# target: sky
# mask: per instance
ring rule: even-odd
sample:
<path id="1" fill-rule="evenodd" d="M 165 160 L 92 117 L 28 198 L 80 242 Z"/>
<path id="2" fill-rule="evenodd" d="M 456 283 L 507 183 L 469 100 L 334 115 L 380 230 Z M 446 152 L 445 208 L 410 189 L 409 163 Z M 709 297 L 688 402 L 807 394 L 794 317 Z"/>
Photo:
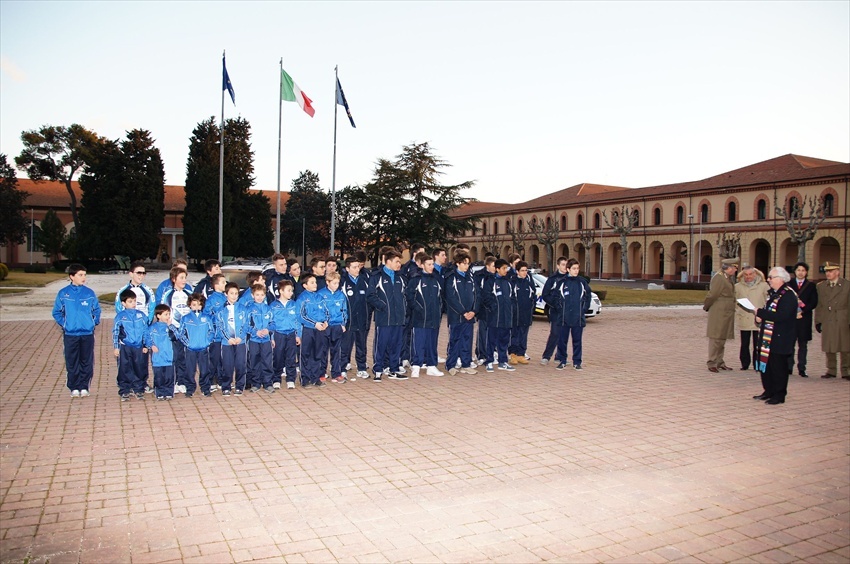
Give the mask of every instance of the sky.
<path id="1" fill-rule="evenodd" d="M 190 136 L 198 122 L 221 115 L 222 51 L 226 49 L 228 72 L 236 93 L 236 105 L 225 99 L 225 118 L 240 116 L 251 122 L 256 188 L 275 190 L 278 184 L 279 62 L 314 103 L 316 114 L 312 119 L 291 102 L 283 103 L 281 187 L 285 191 L 303 169 L 318 173 L 324 189 L 332 188 L 335 65 L 358 128 L 351 128 L 343 111 L 338 114 L 336 188 L 370 182 L 378 158 L 394 159 L 406 144 L 427 142 L 447 164 L 443 184 L 476 181 L 463 195 L 483 201 L 517 203 L 584 182 L 638 188 L 701 179 L 789 153 L 850 163 L 850 1 L 766 2 L 247 2 L 142 2 L 0 1 L 0 151 L 11 160 L 21 152 L 20 133 L 47 125 L 81 124 L 108 138 L 117 140 L 136 127 L 149 130 L 163 156 L 167 184 L 184 184 Z"/>

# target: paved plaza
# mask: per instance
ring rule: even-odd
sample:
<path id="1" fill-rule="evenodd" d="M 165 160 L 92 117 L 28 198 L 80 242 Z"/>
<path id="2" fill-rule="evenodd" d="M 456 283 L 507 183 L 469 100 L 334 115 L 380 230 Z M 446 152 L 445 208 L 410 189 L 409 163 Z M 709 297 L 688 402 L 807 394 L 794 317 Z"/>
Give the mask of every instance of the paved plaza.
<path id="1" fill-rule="evenodd" d="M 61 333 L 36 307 L 31 317 L 0 323 L 0 558 L 4 562 L 230 562 L 234 561 L 353 562 L 848 562 L 850 558 L 850 381 L 818 378 L 825 370 L 818 335 L 810 346 L 809 379 L 792 376 L 787 403 L 772 407 L 750 398 L 762 391 L 756 371 L 738 371 L 737 340 L 728 344 L 726 359 L 736 370 L 714 375 L 706 370 L 705 313 L 699 308 L 607 308 L 585 330 L 585 371 L 559 370 L 538 363 L 549 325 L 537 320 L 530 335 L 532 363 L 511 373 L 427 377 L 406 381 L 361 381 L 312 389 L 209 398 L 176 396 L 172 402 L 118 400 L 109 318 L 98 329 L 93 396 L 72 401 L 66 388 Z"/>

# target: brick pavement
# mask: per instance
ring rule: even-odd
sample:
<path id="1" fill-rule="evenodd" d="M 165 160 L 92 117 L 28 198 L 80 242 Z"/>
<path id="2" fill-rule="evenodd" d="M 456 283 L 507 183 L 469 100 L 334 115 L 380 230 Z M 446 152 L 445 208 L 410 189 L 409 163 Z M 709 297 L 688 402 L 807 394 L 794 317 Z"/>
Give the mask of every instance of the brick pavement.
<path id="1" fill-rule="evenodd" d="M 736 371 L 715 375 L 705 371 L 704 313 L 698 309 L 607 309 L 585 332 L 585 371 L 559 371 L 532 363 L 514 373 L 330 385 L 325 388 L 243 396 L 118 402 L 108 320 L 99 331 L 93 397 L 71 400 L 65 387 L 60 334 L 48 321 L 0 322 L 0 559 L 4 562 L 228 562 L 232 561 L 355 562 L 668 562 L 849 562 L 850 553 L 850 381 L 792 377 L 787 404 L 772 407 L 749 399 L 761 391 L 757 373 Z M 530 355 L 539 359 L 547 326 L 539 321 L 532 330 Z M 811 345 L 811 375 L 822 374 L 824 363 L 817 338 Z M 735 367 L 738 342 L 729 342 L 726 358 Z"/>

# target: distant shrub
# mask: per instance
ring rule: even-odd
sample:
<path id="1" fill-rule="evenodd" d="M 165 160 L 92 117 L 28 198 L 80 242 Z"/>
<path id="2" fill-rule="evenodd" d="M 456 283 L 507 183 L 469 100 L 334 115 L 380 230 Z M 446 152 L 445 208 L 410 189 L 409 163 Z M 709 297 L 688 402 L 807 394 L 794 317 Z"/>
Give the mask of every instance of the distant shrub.
<path id="1" fill-rule="evenodd" d="M 4 263 L 0 263 L 0 281 L 4 280 L 8 277 L 9 271 L 8 267 Z"/>
<path id="2" fill-rule="evenodd" d="M 24 271 L 26 273 L 36 273 L 45 274 L 47 271 L 47 265 L 43 264 L 33 264 L 25 266 Z"/>

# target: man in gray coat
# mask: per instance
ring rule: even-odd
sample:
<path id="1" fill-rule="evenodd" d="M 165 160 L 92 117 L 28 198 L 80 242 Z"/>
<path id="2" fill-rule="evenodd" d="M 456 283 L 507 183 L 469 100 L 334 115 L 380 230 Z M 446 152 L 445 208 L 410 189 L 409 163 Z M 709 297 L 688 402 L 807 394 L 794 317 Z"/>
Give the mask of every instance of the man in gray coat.
<path id="1" fill-rule="evenodd" d="M 704 302 L 704 310 L 710 314 L 706 333 L 709 340 L 709 356 L 706 364 L 710 372 L 716 373 L 722 370 L 733 370 L 726 366 L 724 359 L 725 347 L 725 342 L 734 338 L 734 324 L 736 303 L 735 298 L 734 280 L 738 267 L 738 258 L 729 258 L 722 261 L 721 270 L 714 275 L 710 283 L 709 293 Z"/>

